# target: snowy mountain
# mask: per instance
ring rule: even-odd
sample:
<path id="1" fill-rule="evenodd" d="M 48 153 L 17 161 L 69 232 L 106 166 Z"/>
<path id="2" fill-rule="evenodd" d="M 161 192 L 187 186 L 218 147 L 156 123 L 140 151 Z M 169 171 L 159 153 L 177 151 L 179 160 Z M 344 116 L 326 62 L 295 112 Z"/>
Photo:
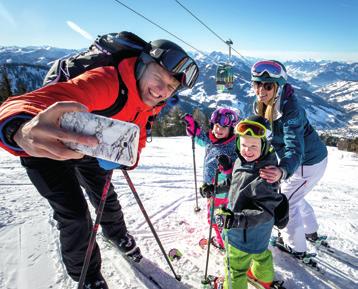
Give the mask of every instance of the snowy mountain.
<path id="1" fill-rule="evenodd" d="M 290 61 L 285 63 L 289 74 L 290 75 L 295 78 L 303 80 L 315 87 L 320 87 L 334 83 L 340 80 L 353 81 L 358 81 L 358 63 L 350 63 L 335 62 L 321 61 L 317 62 L 313 61 Z"/>
<path id="2" fill-rule="evenodd" d="M 111 289 L 159 289 L 195 289 L 202 288 L 201 281 L 205 271 L 206 251 L 199 248 L 198 241 L 202 238 L 208 236 L 209 229 L 206 214 L 206 200 L 199 196 L 198 204 L 202 211 L 195 213 L 195 188 L 193 180 L 193 165 L 191 141 L 189 137 L 156 138 L 143 150 L 138 168 L 128 172 L 166 252 L 175 247 L 184 255 L 181 259 L 172 263 L 176 273 L 182 275 L 182 282 L 176 282 L 123 176 L 119 170 L 115 170 L 112 181 L 122 207 L 129 232 L 134 235 L 153 272 L 161 276 L 161 282 L 164 286 L 159 287 L 130 267 L 113 247 L 104 242 L 101 232 L 97 238 L 102 257 L 102 271 Z M 30 182 L 18 159 L 0 149 L 0 200 L 0 289 L 62 289 L 77 288 L 75 283 L 69 278 L 62 263 L 60 252 L 59 236 L 50 206 Z M 358 278 L 358 226 L 358 180 L 356 176 L 358 161 L 356 154 L 345 152 L 329 147 L 329 160 L 327 170 L 321 182 L 308 194 L 307 198 L 314 208 L 320 226 L 319 233 L 328 235 L 328 241 L 336 252 L 335 258 L 318 250 L 317 259 L 324 273 L 314 274 L 298 261 L 273 248 L 276 278 L 284 279 L 286 289 L 350 289 L 357 288 Z M 224 254 L 211 247 L 208 273 L 218 275 L 224 272 Z M 201 147 L 196 147 L 196 157 L 198 184 L 202 183 L 202 167 L 205 150 Z M 95 217 L 93 207 L 89 204 L 92 216 Z M 309 246 L 310 252 L 316 250 L 313 246 Z"/>
<path id="3" fill-rule="evenodd" d="M 217 94 L 215 86 L 215 81 L 216 63 L 224 62 L 226 60 L 226 55 L 217 52 L 213 52 L 205 57 L 201 57 L 196 54 L 193 55 L 199 66 L 201 73 L 197 83 L 193 89 L 182 92 L 183 108 L 188 109 L 194 105 L 208 111 L 211 111 L 218 106 L 229 106 L 234 107 L 240 110 L 242 117 L 252 113 L 252 105 L 255 100 L 255 96 L 250 84 L 250 68 L 251 64 L 236 57 L 231 58 L 235 80 L 234 87 L 230 94 L 226 93 Z M 308 117 L 318 129 L 335 129 L 345 127 L 350 120 L 352 116 L 348 114 L 345 109 L 334 102 L 331 103 L 312 91 L 312 84 L 303 80 L 289 77 L 289 81 L 293 86 L 299 101 L 306 109 Z"/>
<path id="4" fill-rule="evenodd" d="M 34 64 L 43 65 L 47 65 L 51 62 L 59 58 L 65 57 L 75 53 L 79 50 L 64 49 L 47 46 L 35 47 L 36 46 L 22 47 L 12 46 L 8 47 L 4 47 L 0 46 L 0 64 L 9 63 Z"/>
<path id="5" fill-rule="evenodd" d="M 356 98 L 348 99 L 343 103 L 335 100 L 332 90 L 329 86 L 340 81 L 346 81 L 350 83 L 350 87 L 346 86 L 342 87 L 340 93 L 347 95 L 356 95 L 358 78 L 358 63 L 347 64 L 342 62 L 314 61 L 290 61 L 285 63 L 290 76 L 289 81 L 294 87 L 299 100 L 306 109 L 308 117 L 318 129 L 331 130 L 348 130 L 347 125 L 355 124 L 357 118 L 357 111 L 349 108 L 356 105 Z M 201 72 L 197 83 L 194 88 L 182 92 L 179 104 L 184 111 L 192 112 L 193 108 L 199 107 L 208 114 L 218 106 L 231 106 L 240 110 L 243 117 L 252 113 L 252 104 L 255 98 L 250 81 L 250 68 L 255 59 L 251 58 L 244 59 L 232 56 L 230 61 L 233 65 L 235 81 L 233 90 L 229 93 L 217 94 L 215 83 L 216 68 L 219 63 L 228 61 L 227 55 L 220 52 L 213 52 L 203 55 L 194 52 L 192 56 L 196 59 Z M 56 59 L 76 53 L 78 50 L 72 50 L 49 47 L 0 47 L 0 75 L 6 72 L 10 80 L 13 94 L 20 93 L 25 85 L 27 90 L 33 90 L 40 86 L 50 64 Z M 351 129 L 358 131 L 355 125 Z"/>
<path id="6" fill-rule="evenodd" d="M 358 131 L 358 81 L 338 81 L 323 87 L 315 91 L 314 92 L 331 103 L 335 103 L 339 106 L 344 108 L 344 110 L 352 117 L 348 124 L 349 128 L 353 131 Z"/>

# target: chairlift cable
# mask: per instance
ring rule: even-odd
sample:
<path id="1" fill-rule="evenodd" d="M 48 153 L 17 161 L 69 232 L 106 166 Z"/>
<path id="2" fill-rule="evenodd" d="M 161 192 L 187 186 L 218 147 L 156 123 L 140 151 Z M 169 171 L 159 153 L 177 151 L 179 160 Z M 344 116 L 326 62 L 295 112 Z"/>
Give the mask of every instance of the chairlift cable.
<path id="1" fill-rule="evenodd" d="M 187 8 L 181 3 L 177 0 L 175 0 L 179 5 L 189 13 L 198 21 L 203 25 L 216 36 L 223 42 L 227 45 L 228 45 L 227 42 L 214 31 L 209 27 L 194 14 Z"/>
<path id="2" fill-rule="evenodd" d="M 240 53 L 229 44 L 228 45 L 228 41 L 226 41 L 210 28 L 202 21 L 187 8 L 181 3 L 177 0 L 175 0 L 179 5 L 189 13 L 204 26 L 217 37 L 223 42 L 230 47 L 228 48 L 231 49 L 234 51 L 246 61 L 249 66 L 251 66 L 250 62 Z M 231 39 L 230 41 L 232 42 Z"/>
<path id="3" fill-rule="evenodd" d="M 118 0 L 113 0 L 131 11 L 159 28 L 177 39 L 198 52 L 203 55 L 205 55 L 209 58 L 217 65 L 218 65 L 215 59 L 214 59 L 195 47 L 184 40 L 180 38 L 166 29 L 161 26 L 135 10 L 122 2 Z"/>

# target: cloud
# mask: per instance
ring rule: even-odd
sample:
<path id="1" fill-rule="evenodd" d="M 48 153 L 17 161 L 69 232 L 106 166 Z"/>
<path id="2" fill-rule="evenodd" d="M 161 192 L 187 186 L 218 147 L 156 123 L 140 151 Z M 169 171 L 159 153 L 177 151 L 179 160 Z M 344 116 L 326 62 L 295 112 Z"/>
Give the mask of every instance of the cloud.
<path id="1" fill-rule="evenodd" d="M 3 18 L 4 19 L 13 26 L 14 26 L 15 28 L 16 24 L 15 20 L 10 13 L 2 3 L 0 3 L 0 18 Z"/>
<path id="2" fill-rule="evenodd" d="M 71 21 L 66 21 L 67 25 L 73 30 L 78 33 L 85 38 L 89 40 L 93 40 L 93 38 L 90 33 L 87 32 L 80 27 L 75 23 Z"/>

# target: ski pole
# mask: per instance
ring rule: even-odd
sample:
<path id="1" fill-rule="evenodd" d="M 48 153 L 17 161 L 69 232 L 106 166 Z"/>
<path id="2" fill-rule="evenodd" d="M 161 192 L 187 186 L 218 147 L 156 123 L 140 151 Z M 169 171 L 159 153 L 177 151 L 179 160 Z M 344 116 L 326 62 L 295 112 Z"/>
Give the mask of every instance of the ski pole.
<path id="1" fill-rule="evenodd" d="M 230 267 L 230 260 L 229 251 L 228 234 L 227 229 L 224 229 L 225 239 L 225 248 L 226 252 L 227 266 L 228 275 L 229 289 L 232 289 L 232 283 Z"/>
<path id="2" fill-rule="evenodd" d="M 181 276 L 176 274 L 176 273 L 170 261 L 156 232 L 145 209 L 134 186 L 132 181 L 131 180 L 127 171 L 126 170 L 122 170 L 122 172 L 134 196 L 146 220 L 151 230 L 151 231 L 155 238 L 157 243 L 159 246 L 163 255 L 165 258 L 170 268 L 173 273 L 176 280 L 180 281 L 181 280 Z"/>
<path id="3" fill-rule="evenodd" d="M 195 189 L 196 207 L 194 209 L 195 212 L 199 212 L 200 210 L 199 206 L 198 205 L 198 200 L 197 183 L 196 165 L 195 150 L 195 138 L 193 135 L 192 139 L 192 143 L 193 159 L 194 175 Z"/>
<path id="4" fill-rule="evenodd" d="M 96 239 L 96 235 L 98 230 L 105 204 L 112 177 L 113 171 L 109 171 L 109 172 L 106 177 L 105 185 L 104 185 L 101 197 L 100 203 L 98 207 L 97 212 L 95 223 L 93 226 L 90 237 L 88 246 L 87 248 L 83 266 L 82 268 L 80 277 L 78 285 L 78 289 L 83 289 L 84 284 L 91 257 L 95 243 Z"/>
<path id="5" fill-rule="evenodd" d="M 217 193 L 218 177 L 219 173 L 219 169 L 217 168 L 215 173 L 214 188 L 214 194 L 211 198 L 210 203 L 210 219 L 209 234 L 207 252 L 206 264 L 205 268 L 204 279 L 200 282 L 205 285 L 210 283 L 210 281 L 207 277 L 209 260 L 210 249 L 212 232 L 213 220 L 214 211 L 215 197 Z"/>

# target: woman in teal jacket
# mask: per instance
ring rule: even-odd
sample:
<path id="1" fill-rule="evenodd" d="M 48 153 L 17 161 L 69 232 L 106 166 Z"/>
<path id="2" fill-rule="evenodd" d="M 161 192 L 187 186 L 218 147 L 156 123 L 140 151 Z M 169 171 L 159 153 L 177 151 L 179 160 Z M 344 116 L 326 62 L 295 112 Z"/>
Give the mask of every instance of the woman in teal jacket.
<path id="1" fill-rule="evenodd" d="M 287 83 L 287 73 L 285 67 L 278 61 L 269 60 L 255 63 L 251 71 L 253 86 L 257 99 L 255 106 L 255 113 L 266 118 L 270 121 L 273 135 L 271 142 L 279 159 L 279 164 L 275 166 L 269 166 L 260 170 L 260 176 L 270 183 L 274 183 L 281 180 L 281 191 L 287 196 L 290 205 L 289 222 L 282 235 L 286 246 L 301 258 L 305 256 L 307 250 L 306 239 L 315 242 L 318 238 L 317 232 L 318 226 L 313 209 L 305 199 L 306 196 L 323 176 L 327 165 L 327 149 L 308 120 L 305 111 L 298 102 L 291 85 Z"/>

